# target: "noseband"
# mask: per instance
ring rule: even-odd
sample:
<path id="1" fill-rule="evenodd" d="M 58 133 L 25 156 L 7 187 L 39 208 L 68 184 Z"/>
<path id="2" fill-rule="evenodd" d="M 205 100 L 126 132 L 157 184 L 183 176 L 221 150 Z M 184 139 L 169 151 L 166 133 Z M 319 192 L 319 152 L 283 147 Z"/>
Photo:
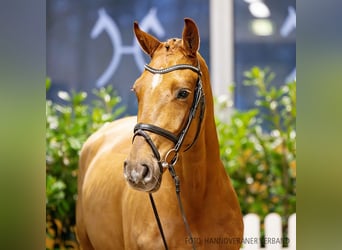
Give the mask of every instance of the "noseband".
<path id="1" fill-rule="evenodd" d="M 162 175 L 164 167 L 168 169 L 175 183 L 177 199 L 182 216 L 187 232 L 192 244 L 193 249 L 196 249 L 194 242 L 184 211 L 180 197 L 180 182 L 178 177 L 176 174 L 174 167 L 178 159 L 178 154 L 198 109 L 200 107 L 199 121 L 197 125 L 197 130 L 194 138 L 191 144 L 187 146 L 184 152 L 190 149 L 196 141 L 200 132 L 202 120 L 203 120 L 205 107 L 205 101 L 201 78 L 202 74 L 199 63 L 197 67 L 187 64 L 180 64 L 162 69 L 155 69 L 148 65 L 145 65 L 145 69 L 153 74 L 165 74 L 173 71 L 189 69 L 197 73 L 198 77 L 197 83 L 195 88 L 194 97 L 186 122 L 180 133 L 176 135 L 169 131 L 160 127 L 151 124 L 139 123 L 135 125 L 134 130 L 133 142 L 136 136 L 142 136 L 150 146 L 155 157 L 157 160 Z M 162 160 L 158 149 L 147 132 L 153 133 L 164 137 L 174 143 L 174 147 L 169 150 L 163 160 Z M 155 204 L 151 193 L 149 193 L 150 199 L 152 206 L 163 241 L 165 249 L 168 249 L 166 241 Z"/>

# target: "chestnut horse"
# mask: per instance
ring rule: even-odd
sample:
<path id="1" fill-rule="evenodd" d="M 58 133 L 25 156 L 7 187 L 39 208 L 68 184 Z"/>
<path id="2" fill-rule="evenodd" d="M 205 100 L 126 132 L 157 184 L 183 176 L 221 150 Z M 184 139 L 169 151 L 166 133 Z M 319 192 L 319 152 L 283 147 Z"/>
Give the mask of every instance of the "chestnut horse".
<path id="1" fill-rule="evenodd" d="M 242 216 L 236 194 L 220 160 L 218 139 L 214 119 L 213 99 L 207 65 L 199 53 L 199 31 L 193 20 L 186 18 L 181 39 L 170 39 L 165 42 L 161 42 L 153 36 L 143 31 L 134 22 L 134 33 L 143 51 L 151 57 L 151 61 L 132 88 L 138 98 L 138 112 L 137 117 L 124 118 L 105 125 L 87 139 L 83 146 L 80 157 L 78 179 L 78 195 L 76 216 L 77 222 L 77 236 L 82 249 L 96 249 L 100 250 L 113 249 L 145 249 L 150 250 L 165 248 L 148 195 L 153 194 L 168 249 L 240 249 L 243 233 L 243 225 Z M 185 226 L 175 190 L 175 174 L 180 182 L 180 199 L 183 205 L 183 211 L 193 238 Z"/>

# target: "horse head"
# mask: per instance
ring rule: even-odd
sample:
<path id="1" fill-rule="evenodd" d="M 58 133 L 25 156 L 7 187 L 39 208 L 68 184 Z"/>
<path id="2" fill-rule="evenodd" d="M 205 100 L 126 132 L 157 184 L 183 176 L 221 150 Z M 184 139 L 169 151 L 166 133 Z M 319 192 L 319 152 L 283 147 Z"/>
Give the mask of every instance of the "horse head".
<path id="1" fill-rule="evenodd" d="M 201 58 L 198 53 L 199 45 L 199 31 L 193 20 L 186 18 L 181 40 L 175 38 L 162 42 L 153 36 L 141 30 L 135 21 L 134 26 L 134 32 L 138 42 L 143 51 L 150 56 L 151 60 L 141 75 L 136 81 L 132 88 L 138 98 L 138 105 L 137 124 L 130 153 L 124 164 L 124 175 L 128 183 L 135 189 L 148 192 L 154 192 L 159 189 L 165 168 L 170 162 L 174 165 L 178 158 L 182 158 L 182 154 L 194 144 L 198 135 L 204 110 L 204 100 L 201 83 L 201 71 L 199 66 Z"/>

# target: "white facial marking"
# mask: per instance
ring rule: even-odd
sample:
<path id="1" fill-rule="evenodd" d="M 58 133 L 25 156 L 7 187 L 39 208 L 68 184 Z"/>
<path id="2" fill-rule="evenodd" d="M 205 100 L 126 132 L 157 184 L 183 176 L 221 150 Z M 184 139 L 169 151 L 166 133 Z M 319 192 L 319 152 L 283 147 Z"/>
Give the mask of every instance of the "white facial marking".
<path id="1" fill-rule="evenodd" d="M 162 81 L 162 75 L 160 74 L 154 74 L 153 77 L 151 87 L 152 85 L 152 90 L 156 88 Z"/>

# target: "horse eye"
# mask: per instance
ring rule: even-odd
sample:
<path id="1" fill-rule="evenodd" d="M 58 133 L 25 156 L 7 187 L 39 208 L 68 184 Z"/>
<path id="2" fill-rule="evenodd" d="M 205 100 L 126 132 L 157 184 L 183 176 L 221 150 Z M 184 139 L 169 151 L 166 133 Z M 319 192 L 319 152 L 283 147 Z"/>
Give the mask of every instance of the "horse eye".
<path id="1" fill-rule="evenodd" d="M 187 98 L 190 93 L 189 91 L 182 89 L 178 92 L 177 97 L 177 99 L 183 99 Z"/>

